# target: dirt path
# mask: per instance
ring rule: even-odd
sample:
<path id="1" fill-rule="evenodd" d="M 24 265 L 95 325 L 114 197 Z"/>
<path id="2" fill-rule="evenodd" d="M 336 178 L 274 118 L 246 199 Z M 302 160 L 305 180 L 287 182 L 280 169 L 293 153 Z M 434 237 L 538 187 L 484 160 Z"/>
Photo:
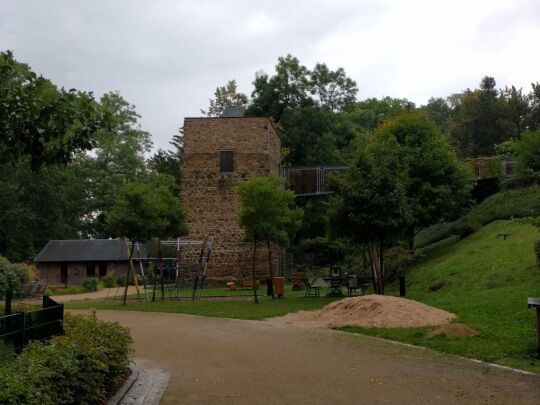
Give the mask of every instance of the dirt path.
<path id="1" fill-rule="evenodd" d="M 60 295 L 52 296 L 51 298 L 60 303 L 90 299 L 100 299 L 108 297 L 112 299 L 114 297 L 118 298 L 123 297 L 124 291 L 124 287 L 116 287 L 112 288 L 104 288 L 98 291 L 85 293 L 73 294 Z M 132 294 L 136 294 L 136 288 L 133 286 L 128 286 L 128 295 Z M 140 292 L 143 297 L 144 295 L 144 290 L 140 287 Z"/>
<path id="2" fill-rule="evenodd" d="M 130 328 L 135 341 L 136 356 L 150 360 L 169 371 L 171 379 L 163 399 L 162 404 L 343 404 L 350 403 L 391 404 L 395 403 L 452 404 L 488 403 L 493 404 L 537 404 L 540 397 L 540 376 L 525 375 L 489 367 L 456 357 L 439 354 L 433 351 L 399 345 L 374 338 L 323 329 L 309 329 L 268 321 L 249 321 L 200 317 L 175 314 L 110 311 L 98 311 L 99 318 L 122 323 Z"/>

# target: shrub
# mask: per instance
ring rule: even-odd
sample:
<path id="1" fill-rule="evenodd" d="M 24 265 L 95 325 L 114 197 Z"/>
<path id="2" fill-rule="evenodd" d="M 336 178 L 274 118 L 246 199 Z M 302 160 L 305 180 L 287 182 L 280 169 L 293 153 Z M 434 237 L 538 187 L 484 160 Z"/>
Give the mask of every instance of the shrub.
<path id="1" fill-rule="evenodd" d="M 462 239 L 472 234 L 480 229 L 482 225 L 478 220 L 465 218 L 464 220 L 458 221 L 452 228 L 452 233 L 459 236 Z"/>
<path id="2" fill-rule="evenodd" d="M 117 276 L 115 281 L 117 286 L 121 286 L 124 287 L 126 285 L 127 281 L 127 276 L 125 275 L 119 275 L 121 276 Z"/>
<path id="3" fill-rule="evenodd" d="M 102 403 L 116 386 L 122 381 L 131 360 L 131 338 L 127 329 L 117 324 L 100 321 L 93 316 L 71 316 L 67 314 L 65 320 L 65 336 L 54 337 L 49 344 L 33 342 L 10 364 L 0 369 L 0 403 L 8 405 L 15 404 L 85 404 Z"/>
<path id="4" fill-rule="evenodd" d="M 105 288 L 113 288 L 115 285 L 115 281 L 113 276 L 109 274 L 101 278 L 102 283 Z"/>
<path id="5" fill-rule="evenodd" d="M 98 287 L 98 281 L 96 277 L 88 277 L 83 280 L 81 284 L 85 291 L 89 292 L 96 291 L 97 291 Z"/>
<path id="6" fill-rule="evenodd" d="M 28 281 L 27 277 L 26 266 L 20 263 L 14 264 L 10 263 L 9 260 L 2 256 L 0 256 L 0 299 L 4 298 L 6 289 L 9 287 L 13 290 L 13 294 L 14 293 L 18 292 L 21 286 L 21 284 Z"/>

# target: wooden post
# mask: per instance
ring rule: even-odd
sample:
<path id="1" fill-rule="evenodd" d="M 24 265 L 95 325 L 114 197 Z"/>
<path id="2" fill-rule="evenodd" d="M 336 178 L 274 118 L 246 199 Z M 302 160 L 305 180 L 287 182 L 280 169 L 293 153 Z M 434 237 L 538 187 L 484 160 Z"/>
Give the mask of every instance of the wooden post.
<path id="1" fill-rule="evenodd" d="M 129 282 L 130 274 L 131 274 L 132 262 L 133 251 L 135 243 L 135 241 L 132 241 L 132 244 L 131 249 L 129 252 L 129 261 L 128 266 L 126 283 L 124 292 L 123 301 L 123 305 L 126 305 Z M 127 239 L 125 239 L 126 246 L 129 250 L 129 246 L 128 244 Z"/>
<path id="2" fill-rule="evenodd" d="M 6 289 L 5 304 L 5 309 L 4 314 L 6 315 L 10 315 L 11 313 L 11 306 L 13 291 L 12 287 L 10 284 L 12 283 L 8 283 L 8 288 Z"/>

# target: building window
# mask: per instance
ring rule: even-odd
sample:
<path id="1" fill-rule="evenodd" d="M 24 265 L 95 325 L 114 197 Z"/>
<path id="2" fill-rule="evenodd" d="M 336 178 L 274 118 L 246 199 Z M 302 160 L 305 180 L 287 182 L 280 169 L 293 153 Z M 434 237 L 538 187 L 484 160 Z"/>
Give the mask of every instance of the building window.
<path id="1" fill-rule="evenodd" d="M 224 175 L 231 174 L 233 173 L 234 169 L 233 151 L 231 150 L 223 150 L 221 151 L 220 152 L 220 174 Z"/>

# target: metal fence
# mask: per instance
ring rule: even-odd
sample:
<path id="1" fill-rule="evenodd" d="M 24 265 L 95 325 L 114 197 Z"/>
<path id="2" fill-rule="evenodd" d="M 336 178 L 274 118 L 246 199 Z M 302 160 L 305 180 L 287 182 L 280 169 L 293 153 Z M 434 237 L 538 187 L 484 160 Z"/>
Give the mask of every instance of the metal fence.
<path id="1" fill-rule="evenodd" d="M 5 347 L 11 348 L 18 353 L 32 340 L 45 340 L 53 336 L 63 334 L 64 305 L 56 302 L 48 297 L 43 297 L 43 308 L 39 310 L 27 312 L 18 312 L 13 314 L 0 317 L 0 342 L 3 342 Z"/>
<path id="2" fill-rule="evenodd" d="M 285 179 L 286 188 L 292 190 L 295 194 L 296 197 L 302 197 L 332 194 L 334 190 L 329 189 L 326 180 L 331 173 L 347 171 L 347 166 L 293 166 L 291 167 L 281 167 L 281 174 Z"/>

